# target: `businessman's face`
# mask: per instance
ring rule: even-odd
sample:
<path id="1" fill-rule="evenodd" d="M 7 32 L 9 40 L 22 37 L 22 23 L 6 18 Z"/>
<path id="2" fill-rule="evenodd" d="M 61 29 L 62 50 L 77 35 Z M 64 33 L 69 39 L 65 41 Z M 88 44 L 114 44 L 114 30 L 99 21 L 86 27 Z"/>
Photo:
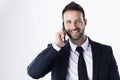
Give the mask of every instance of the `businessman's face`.
<path id="1" fill-rule="evenodd" d="M 70 39 L 73 40 L 79 40 L 83 37 L 86 23 L 87 22 L 84 18 L 83 20 L 83 16 L 81 12 L 73 10 L 69 10 L 65 12 L 63 16 L 64 24 L 66 30 L 68 35 L 69 35 Z"/>

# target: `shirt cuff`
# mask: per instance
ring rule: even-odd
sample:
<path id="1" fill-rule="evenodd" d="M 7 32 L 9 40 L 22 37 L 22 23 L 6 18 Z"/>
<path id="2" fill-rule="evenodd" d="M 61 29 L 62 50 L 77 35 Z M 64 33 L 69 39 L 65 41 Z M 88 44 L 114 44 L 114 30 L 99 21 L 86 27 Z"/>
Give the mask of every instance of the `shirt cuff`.
<path id="1" fill-rule="evenodd" d="M 61 48 L 59 47 L 54 43 L 52 44 L 53 48 L 57 51 L 60 51 Z"/>

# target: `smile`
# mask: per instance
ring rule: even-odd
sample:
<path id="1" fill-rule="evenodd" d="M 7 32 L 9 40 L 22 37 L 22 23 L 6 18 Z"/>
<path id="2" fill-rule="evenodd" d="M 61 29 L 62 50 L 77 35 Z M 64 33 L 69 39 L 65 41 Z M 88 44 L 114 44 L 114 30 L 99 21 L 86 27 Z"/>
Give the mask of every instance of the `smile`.
<path id="1" fill-rule="evenodd" d="M 71 33 L 77 33 L 81 31 L 78 29 L 74 30 L 71 30 Z"/>

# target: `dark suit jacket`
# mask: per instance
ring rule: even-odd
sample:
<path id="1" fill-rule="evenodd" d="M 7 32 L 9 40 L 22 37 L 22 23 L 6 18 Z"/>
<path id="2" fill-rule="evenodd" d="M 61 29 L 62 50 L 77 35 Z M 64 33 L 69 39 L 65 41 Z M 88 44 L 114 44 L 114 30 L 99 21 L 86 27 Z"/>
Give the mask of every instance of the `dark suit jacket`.
<path id="1" fill-rule="evenodd" d="M 46 75 L 48 72 L 52 71 L 51 74 L 52 74 L 51 78 L 53 78 L 50 80 L 66 80 L 67 69 L 68 67 L 68 62 L 69 58 L 70 50 L 69 42 L 67 41 L 65 46 L 58 52 L 53 48 L 51 44 L 36 57 L 30 65 L 29 64 L 27 71 L 28 69 L 28 74 L 33 78 L 37 79 L 42 77 Z M 120 80 L 120 77 L 118 71 L 118 67 L 117 67 L 115 59 L 113 55 L 112 48 L 109 46 L 98 43 L 93 41 L 89 39 L 91 45 L 93 58 L 93 80 Z"/>

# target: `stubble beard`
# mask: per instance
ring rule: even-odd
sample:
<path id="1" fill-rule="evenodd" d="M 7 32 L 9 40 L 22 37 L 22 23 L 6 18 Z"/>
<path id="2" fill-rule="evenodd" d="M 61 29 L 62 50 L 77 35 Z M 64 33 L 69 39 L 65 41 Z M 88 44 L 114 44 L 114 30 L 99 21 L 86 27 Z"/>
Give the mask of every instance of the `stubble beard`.
<path id="1" fill-rule="evenodd" d="M 76 38 L 72 37 L 72 36 L 68 31 L 67 34 L 69 36 L 70 40 L 75 41 L 80 41 L 84 36 L 84 28 L 80 34 L 79 32 L 79 36 Z"/>

